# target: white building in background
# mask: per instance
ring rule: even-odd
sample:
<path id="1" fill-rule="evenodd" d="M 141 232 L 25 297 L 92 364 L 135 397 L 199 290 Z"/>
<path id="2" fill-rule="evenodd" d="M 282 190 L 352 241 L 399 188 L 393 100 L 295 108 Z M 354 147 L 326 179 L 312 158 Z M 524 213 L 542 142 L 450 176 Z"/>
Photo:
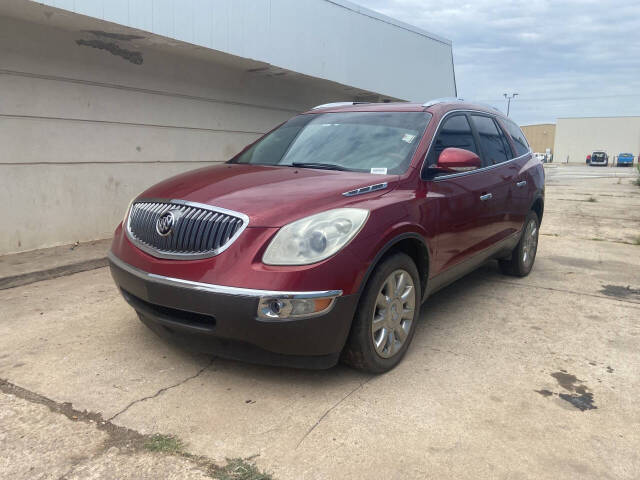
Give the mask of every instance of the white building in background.
<path id="1" fill-rule="evenodd" d="M 242 147 L 287 118 L 314 105 L 332 101 L 424 100 L 456 94 L 451 42 L 343 0 L 54 0 L 39 2 L 28 0 L 1 0 L 0 7 L 0 201 L 5 228 L 0 238 L 0 254 L 111 236 L 130 198 L 150 185 L 173 174 L 230 158 Z"/>
<path id="2" fill-rule="evenodd" d="M 608 154 L 610 164 L 614 163 L 614 158 L 620 153 L 631 153 L 637 157 L 640 153 L 640 117 L 636 116 L 628 117 L 594 117 L 572 118 L 559 118 L 556 125 L 554 149 L 554 162 L 563 163 L 568 162 L 585 164 L 587 155 L 595 151 L 604 151 Z"/>

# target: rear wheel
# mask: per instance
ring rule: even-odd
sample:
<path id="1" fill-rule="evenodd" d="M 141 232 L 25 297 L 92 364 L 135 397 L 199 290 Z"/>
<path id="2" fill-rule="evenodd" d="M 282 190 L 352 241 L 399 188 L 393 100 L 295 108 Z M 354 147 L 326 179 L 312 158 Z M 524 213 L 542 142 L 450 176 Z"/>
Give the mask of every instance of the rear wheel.
<path id="1" fill-rule="evenodd" d="M 374 373 L 381 373 L 392 369 L 399 363 L 406 352 L 413 337 L 420 305 L 420 287 L 418 270 L 410 257 L 402 253 L 395 253 L 382 261 L 375 269 L 366 286 L 358 307 L 347 344 L 343 353 L 343 361 L 358 369 Z"/>
<path id="2" fill-rule="evenodd" d="M 532 269 L 535 259 L 537 251 L 539 228 L 539 220 L 537 215 L 534 211 L 530 211 L 526 218 L 524 229 L 519 242 L 512 252 L 510 258 L 506 259 L 499 259 L 499 266 L 503 274 L 523 277 L 529 274 Z"/>

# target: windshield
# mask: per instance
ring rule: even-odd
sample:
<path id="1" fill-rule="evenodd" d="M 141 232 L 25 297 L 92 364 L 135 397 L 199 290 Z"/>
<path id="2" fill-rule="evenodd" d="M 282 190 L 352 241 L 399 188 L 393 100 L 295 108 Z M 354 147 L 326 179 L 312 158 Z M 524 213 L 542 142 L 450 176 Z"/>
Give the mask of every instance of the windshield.
<path id="1" fill-rule="evenodd" d="M 422 112 L 345 112 L 341 113 L 309 114 L 296 116 L 263 138 L 251 147 L 230 161 L 233 163 L 292 166 L 315 168 L 333 168 L 343 170 L 377 173 L 398 174 L 404 173 L 431 117 L 430 113 Z"/>

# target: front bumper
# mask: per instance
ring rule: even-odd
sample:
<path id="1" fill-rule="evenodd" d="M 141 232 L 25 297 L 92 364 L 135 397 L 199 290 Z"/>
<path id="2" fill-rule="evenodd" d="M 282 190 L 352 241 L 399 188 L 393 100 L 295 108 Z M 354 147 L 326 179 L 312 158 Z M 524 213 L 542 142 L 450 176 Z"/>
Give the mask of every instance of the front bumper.
<path id="1" fill-rule="evenodd" d="M 265 295 L 325 295 L 332 292 L 275 292 L 211 285 L 147 273 L 124 262 L 110 252 L 109 262 L 112 275 L 124 298 L 138 313 L 142 321 L 157 334 L 188 348 L 228 358 L 273 365 L 309 368 L 328 368 L 335 364 L 345 343 L 357 304 L 357 295 L 337 296 L 332 307 L 327 313 L 310 318 L 268 321 L 257 317 L 258 300 Z"/>

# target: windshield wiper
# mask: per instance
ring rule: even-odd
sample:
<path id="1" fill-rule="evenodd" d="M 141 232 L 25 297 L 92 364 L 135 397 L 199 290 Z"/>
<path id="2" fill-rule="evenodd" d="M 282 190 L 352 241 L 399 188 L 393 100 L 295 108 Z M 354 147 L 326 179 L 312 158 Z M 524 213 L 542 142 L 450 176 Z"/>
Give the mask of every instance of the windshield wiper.
<path id="1" fill-rule="evenodd" d="M 342 166 L 334 164 L 321 163 L 309 162 L 294 162 L 289 165 L 294 167 L 305 168 L 311 168 L 331 170 L 348 171 L 348 169 Z"/>

